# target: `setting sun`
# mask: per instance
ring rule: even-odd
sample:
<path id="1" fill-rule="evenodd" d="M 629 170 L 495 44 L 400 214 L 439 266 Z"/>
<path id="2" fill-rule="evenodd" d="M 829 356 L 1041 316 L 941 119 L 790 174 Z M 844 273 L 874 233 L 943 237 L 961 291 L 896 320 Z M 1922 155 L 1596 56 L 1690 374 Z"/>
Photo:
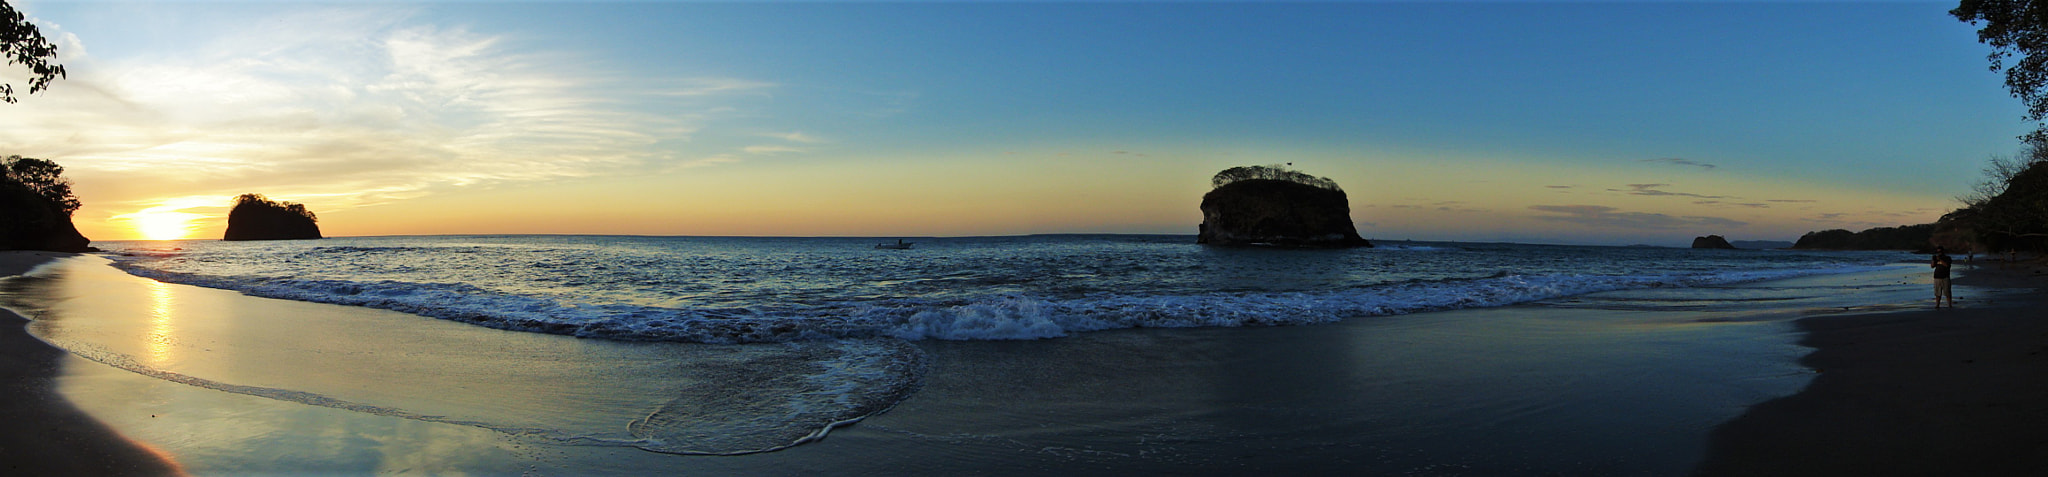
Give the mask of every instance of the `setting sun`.
<path id="1" fill-rule="evenodd" d="M 128 219 L 137 235 L 147 240 L 174 240 L 188 238 L 192 228 L 194 220 L 205 216 L 197 214 L 178 212 L 154 212 L 144 211 L 129 215 Z"/>
<path id="2" fill-rule="evenodd" d="M 195 208 L 218 207 L 219 199 L 215 197 L 182 197 L 158 201 L 160 205 L 142 209 L 133 213 L 114 215 L 113 219 L 126 222 L 132 236 L 147 240 L 178 240 L 192 237 L 197 222 L 213 217 L 209 215 L 183 211 Z"/>

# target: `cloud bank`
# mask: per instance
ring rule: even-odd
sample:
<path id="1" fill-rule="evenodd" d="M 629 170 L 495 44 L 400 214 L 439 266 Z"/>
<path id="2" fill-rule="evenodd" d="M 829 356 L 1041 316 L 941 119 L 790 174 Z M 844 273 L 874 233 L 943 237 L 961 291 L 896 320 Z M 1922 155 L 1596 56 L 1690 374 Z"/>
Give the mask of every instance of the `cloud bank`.
<path id="1" fill-rule="evenodd" d="M 222 196 L 256 191 L 333 210 L 419 196 L 440 188 L 514 181 L 533 181 L 658 169 L 697 158 L 679 147 L 735 100 L 758 95 L 773 84 L 733 78 L 644 79 L 622 74 L 593 59 L 533 48 L 516 38 L 409 21 L 405 11 L 345 11 L 297 12 L 220 34 L 189 55 L 103 59 L 83 56 L 69 57 L 73 75 L 58 87 L 0 116 L 0 150 L 61 161 L 79 176 L 123 181 L 114 209 L 169 205 L 168 197 Z"/>
<path id="2" fill-rule="evenodd" d="M 1721 229 L 1744 227 L 1748 223 L 1719 217 L 1689 216 L 1681 217 L 1655 213 L 1625 212 L 1613 207 L 1592 205 L 1535 205 L 1528 209 L 1559 215 L 1540 215 L 1535 218 L 1543 220 L 1572 223 L 1596 227 L 1642 230 L 1665 230 L 1695 228 Z"/>

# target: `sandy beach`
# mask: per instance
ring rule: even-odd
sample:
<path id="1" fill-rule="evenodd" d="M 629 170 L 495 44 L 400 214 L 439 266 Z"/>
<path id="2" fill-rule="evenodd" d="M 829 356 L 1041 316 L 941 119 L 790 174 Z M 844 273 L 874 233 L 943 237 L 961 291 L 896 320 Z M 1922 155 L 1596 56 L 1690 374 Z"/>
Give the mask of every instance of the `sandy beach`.
<path id="1" fill-rule="evenodd" d="M 0 401 L 0 471 L 9 475 L 180 475 L 177 465 L 146 444 L 134 442 L 85 413 L 58 394 L 56 382 L 71 354 L 29 335 L 24 328 L 28 320 L 8 310 L 0 308 L 0 388 L 5 388 L 8 398 Z M 53 259 L 74 256 L 66 253 L 9 251 L 0 252 L 0 277 L 19 275 Z"/>
<path id="2" fill-rule="evenodd" d="M 1886 313 L 1813 316 L 1796 322 L 1807 335 L 1801 343 L 1816 350 L 1800 361 L 1818 375 L 1800 394 L 1760 404 L 1715 432 L 1709 460 L 1698 470 L 1701 476 L 2048 475 L 2048 380 L 2048 321 L 2042 289 L 2048 278 L 2040 266 L 2001 268 L 1989 265 L 1961 272 L 1957 286 L 1999 290 L 1994 299 L 1963 303 L 1956 309 L 1923 309 Z"/>
<path id="3" fill-rule="evenodd" d="M 1530 306 L 1473 309 L 1295 327 L 1120 330 L 1043 341 L 917 342 L 933 363 L 920 390 L 889 412 L 834 430 L 825 440 L 775 452 L 737 456 L 678 456 L 614 444 L 572 443 L 505 430 L 522 426 L 621 435 L 634 413 L 678 402 L 715 405 L 689 394 L 690 370 L 785 348 L 641 345 L 502 331 L 378 310 L 257 298 L 131 277 L 87 256 L 70 260 L 58 280 L 11 286 L 74 302 L 58 308 L 181 320 L 121 322 L 55 315 L 40 329 L 75 343 L 114 343 L 96 352 L 211 381 L 181 382 L 85 359 L 24 333 L 17 318 L 6 326 L 6 385 L 38 398 L 9 403 L 4 463 L 32 475 L 131 475 L 370 474 L 556 475 L 890 473 L 902 475 L 1071 475 L 1337 473 L 1368 475 L 1733 475 L 2011 474 L 2040 468 L 2044 418 L 2039 377 L 2046 329 L 2024 313 L 2039 302 L 2030 274 L 1965 273 L 1958 282 L 1964 308 L 1937 312 L 1889 307 L 1788 320 L 1773 314 L 1655 313 Z M 599 356 L 616 368 L 584 369 L 576 358 L 505 374 L 501 347 L 541 356 Z M 405 338 L 438 343 L 483 340 L 492 346 L 446 346 L 426 357 Z M 9 272 L 21 273 L 45 256 L 8 251 Z M 310 321 L 267 325 L 255 319 L 281 315 Z M 349 363 L 345 375 L 321 370 L 322 363 Z M 63 442 L 61 454 L 35 445 Z M 178 340 L 147 339 L 174 330 Z"/>

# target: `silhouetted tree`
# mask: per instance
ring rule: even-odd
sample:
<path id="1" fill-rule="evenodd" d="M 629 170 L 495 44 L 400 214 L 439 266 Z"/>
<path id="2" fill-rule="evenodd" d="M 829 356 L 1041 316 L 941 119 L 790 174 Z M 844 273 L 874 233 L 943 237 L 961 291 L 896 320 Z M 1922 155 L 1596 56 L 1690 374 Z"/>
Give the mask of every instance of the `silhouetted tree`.
<path id="1" fill-rule="evenodd" d="M 1315 176 L 1291 170 L 1282 164 L 1232 167 L 1219 172 L 1212 179 L 1212 188 L 1220 188 L 1236 181 L 1257 179 L 1266 180 L 1278 180 L 1313 186 L 1324 189 L 1339 191 L 1343 190 L 1335 182 L 1327 178 Z"/>
<path id="2" fill-rule="evenodd" d="M 2048 144 L 2039 145 L 2028 144 L 2016 155 L 1992 155 L 1982 171 L 1983 178 L 1977 183 L 1972 185 L 1972 193 L 1956 198 L 1967 207 L 1977 207 L 2004 193 L 2013 177 L 2033 164 L 2048 161 Z"/>
<path id="3" fill-rule="evenodd" d="M 1973 224 L 1981 238 L 1988 239 L 1994 248 L 2040 250 L 2045 248 L 2043 239 L 2048 239 L 2048 162 L 2034 162 L 2011 177 L 2002 193 L 1973 208 Z"/>
<path id="4" fill-rule="evenodd" d="M 25 17 L 4 0 L 0 0 L 0 57 L 5 57 L 8 65 L 20 64 L 27 68 L 32 75 L 28 82 L 28 93 L 32 94 L 47 89 L 54 79 L 65 76 L 64 66 L 51 62 L 56 59 L 56 46 L 48 41 L 35 26 L 27 22 Z M 13 96 L 12 84 L 0 84 L 0 101 L 15 103 L 19 100 Z"/>
<path id="5" fill-rule="evenodd" d="M 0 160 L 0 183 L 10 187 L 19 187 L 42 198 L 55 208 L 68 216 L 77 210 L 82 204 L 72 193 L 69 180 L 62 178 L 63 167 L 50 161 L 13 155 Z"/>
<path id="6" fill-rule="evenodd" d="M 68 180 L 61 178 L 62 167 L 50 161 L 16 156 L 0 157 L 0 250 L 22 249 L 73 252 L 94 251 L 89 245 L 90 240 L 78 233 L 69 216 L 81 205 L 72 194 Z"/>
<path id="7" fill-rule="evenodd" d="M 317 239 L 321 237 L 317 224 L 317 217 L 302 204 L 273 201 L 259 194 L 250 193 L 236 196 L 228 218 L 228 227 L 223 237 L 224 240 L 269 240 L 292 239 Z"/>

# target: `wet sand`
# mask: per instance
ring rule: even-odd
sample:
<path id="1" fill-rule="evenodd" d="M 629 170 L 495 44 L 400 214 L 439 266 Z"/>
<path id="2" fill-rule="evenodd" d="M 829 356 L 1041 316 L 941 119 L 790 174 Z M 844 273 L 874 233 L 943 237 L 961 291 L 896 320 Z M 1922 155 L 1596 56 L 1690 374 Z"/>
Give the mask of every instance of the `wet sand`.
<path id="1" fill-rule="evenodd" d="M 1363 319 L 1320 326 L 1125 330 L 1086 333 L 1050 341 L 915 342 L 932 364 L 920 390 L 888 412 L 834 431 L 824 440 L 774 452 L 737 456 L 685 456 L 607 445 L 571 445 L 465 424 L 484 421 L 620 438 L 630 422 L 678 395 L 673 387 L 718 358 L 697 352 L 754 353 L 788 349 L 786 345 L 717 346 L 614 342 L 496 330 L 381 310 L 249 297 L 227 291 L 158 283 L 119 272 L 93 256 L 68 261 L 23 297 L 49 301 L 36 335 L 102 361 L 67 356 L 58 389 L 86 413 L 131 437 L 163 448 L 194 474 L 405 473 L 496 475 L 791 475 L 816 473 L 898 475 L 1066 475 L 1339 473 L 1374 475 L 1675 475 L 1697 464 L 1709 430 L 1753 403 L 1795 391 L 1807 378 L 1791 363 L 1801 350 L 1782 321 L 1757 320 L 1701 321 L 1712 314 L 1518 306 Z M 564 357 L 560 373 L 527 373 L 525 363 L 544 356 Z M 402 412 L 357 411 L 283 390 Z M 633 360 L 648 348 L 677 351 L 655 359 Z M 501 355 L 508 348 L 546 351 L 519 356 Z M 179 374 L 146 376 L 120 366 Z"/>
<path id="2" fill-rule="evenodd" d="M 1807 335 L 1802 344 L 1816 349 L 1800 361 L 1819 375 L 1799 394 L 1762 403 L 1715 431 L 1708 459 L 1697 472 L 1703 476 L 1811 476 L 2048 475 L 2048 310 L 2048 277 L 2039 266 L 2005 268 L 1987 267 L 1959 272 L 1957 287 L 1990 288 L 1999 292 L 1951 309 L 1924 309 L 1886 313 L 1808 317 L 1796 323 Z"/>
<path id="3" fill-rule="evenodd" d="M 1065 475 L 1342 473 L 1356 475 L 1680 475 L 1697 470 L 1714 475 L 2027 474 L 2043 455 L 2039 355 L 2048 331 L 2023 318 L 2039 298 L 2024 287 L 1986 293 L 1988 272 L 1957 280 L 1964 309 L 1818 316 L 1798 322 L 1819 351 L 1801 365 L 1800 331 L 1780 317 L 1515 306 L 1354 320 L 1329 325 L 1269 328 L 1120 330 L 1029 342 L 918 342 L 933 364 L 922 390 L 889 412 L 833 431 L 825 440 L 776 452 L 739 456 L 681 456 L 615 446 L 563 445 L 460 423 L 369 413 L 212 389 L 138 374 L 51 348 L 10 320 L 1 353 L 7 383 L 45 396 L 11 403 L 1 433 L 67 443 L 62 454 L 0 454 L 28 474 L 152 475 L 182 466 L 199 475 L 403 473 L 493 475 L 773 475 L 878 473 L 900 475 Z M 619 428 L 660 389 L 606 394 L 604 380 L 553 388 L 534 382 L 411 382 L 273 372 L 320 359 L 390 359 L 361 354 L 404 344 L 386 337 L 357 343 L 340 327 L 318 331 L 334 343 L 261 340 L 297 331 L 254 327 L 245 351 L 208 346 L 195 332 L 230 315 L 314 314 L 329 320 L 393 320 L 415 332 L 498 335 L 526 346 L 568 346 L 550 354 L 622 348 L 607 342 L 492 330 L 376 310 L 265 299 L 178 285 L 143 285 L 122 295 L 96 284 L 79 296 L 131 307 L 171 306 L 181 329 L 136 322 L 104 329 L 143 336 L 176 335 L 187 341 L 136 340 L 127 354 L 170 369 L 277 388 L 311 387 L 366 403 L 474 419 L 572 420 Z M 1934 370 L 1901 376 L 1898 356 L 1925 358 Z M 1842 341 L 1884 351 L 1831 358 Z M 1843 385 L 1850 377 L 1877 383 L 1881 393 Z M 450 369 L 486 373 L 487 358 Z M 1908 386 L 1936 394 L 1909 398 Z M 167 344 L 179 353 L 156 353 L 154 344 Z M 684 368 L 706 361 L 680 356 Z"/>
<path id="4" fill-rule="evenodd" d="M 153 449 L 130 440 L 77 408 L 57 392 L 57 380 L 70 353 L 34 338 L 23 328 L 29 321 L 5 309 L 0 309 L 0 395 L 7 396 L 0 400 L 0 475 L 130 476 L 180 475 L 178 467 Z M 0 276 L 20 275 L 43 263 L 73 254 L 45 252 L 0 251 Z"/>

